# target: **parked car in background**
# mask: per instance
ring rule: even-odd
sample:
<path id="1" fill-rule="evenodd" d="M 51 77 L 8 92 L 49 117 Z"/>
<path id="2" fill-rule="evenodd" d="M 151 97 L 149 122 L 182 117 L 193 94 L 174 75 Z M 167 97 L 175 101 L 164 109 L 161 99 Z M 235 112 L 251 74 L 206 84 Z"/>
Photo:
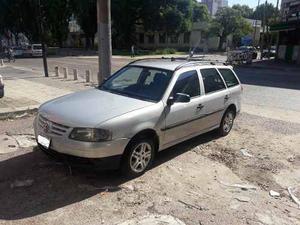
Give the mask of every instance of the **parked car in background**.
<path id="1" fill-rule="evenodd" d="M 4 83 L 2 75 L 0 75 L 0 98 L 4 97 Z"/>
<path id="2" fill-rule="evenodd" d="M 271 57 L 275 57 L 276 55 L 276 46 L 271 46 L 270 48 L 270 52 L 269 49 L 263 49 L 262 57 L 265 58 Z"/>
<path id="3" fill-rule="evenodd" d="M 240 49 L 239 50 L 243 52 L 251 52 L 252 56 L 252 59 L 257 59 L 258 54 L 256 48 L 252 46 L 242 46 L 238 48 Z"/>
<path id="4" fill-rule="evenodd" d="M 26 57 L 41 57 L 42 55 L 42 45 L 40 44 L 31 44 L 33 45 L 28 45 L 26 49 L 23 52 L 23 56 Z"/>
<path id="5" fill-rule="evenodd" d="M 123 173 L 130 176 L 138 176 L 151 166 L 156 153 L 183 141 L 212 130 L 217 129 L 221 136 L 227 136 L 231 130 L 236 116 L 240 111 L 242 87 L 238 78 L 231 66 L 215 65 L 208 63 L 177 60 L 158 60 L 153 59 L 134 62 L 124 67 L 109 78 L 99 87 L 61 97 L 50 101 L 42 105 L 34 122 L 35 137 L 41 149 L 51 154 L 75 158 L 83 158 L 90 163 L 105 162 L 105 167 L 114 168 L 120 168 Z"/>

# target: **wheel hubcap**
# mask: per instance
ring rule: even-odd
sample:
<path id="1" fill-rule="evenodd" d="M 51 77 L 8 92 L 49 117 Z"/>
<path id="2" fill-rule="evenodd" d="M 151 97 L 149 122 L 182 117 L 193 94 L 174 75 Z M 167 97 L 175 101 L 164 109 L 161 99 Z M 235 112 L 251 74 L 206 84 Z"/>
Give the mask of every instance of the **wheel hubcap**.
<path id="1" fill-rule="evenodd" d="M 231 129 L 233 125 L 234 116 L 233 113 L 229 112 L 230 113 L 227 113 L 224 119 L 223 128 L 226 133 L 228 133 Z"/>
<path id="2" fill-rule="evenodd" d="M 147 143 L 141 143 L 137 146 L 136 146 L 131 155 L 130 160 L 130 166 L 132 170 L 138 173 L 139 173 L 145 170 L 149 163 L 151 159 L 152 153 L 151 145 Z"/>

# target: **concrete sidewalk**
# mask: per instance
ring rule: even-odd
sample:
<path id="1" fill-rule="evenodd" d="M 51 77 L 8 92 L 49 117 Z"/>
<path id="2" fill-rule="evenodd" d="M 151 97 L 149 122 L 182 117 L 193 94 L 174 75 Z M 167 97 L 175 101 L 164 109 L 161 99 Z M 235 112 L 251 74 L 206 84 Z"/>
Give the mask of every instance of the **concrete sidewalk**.
<path id="1" fill-rule="evenodd" d="M 40 105 L 49 100 L 65 95 L 69 94 L 73 92 L 86 89 L 91 87 L 91 84 L 84 83 L 84 81 L 76 81 L 68 80 L 61 78 L 54 77 L 53 74 L 48 78 L 43 77 L 41 74 L 32 72 L 25 70 L 20 70 L 20 68 L 13 68 L 13 66 L 1 67 L 0 72 L 4 78 L 5 89 L 5 93 L 4 97 L 0 99 L 0 120 L 14 115 L 36 110 Z M 16 76 L 12 76 L 18 73 L 23 75 L 19 78 Z"/>

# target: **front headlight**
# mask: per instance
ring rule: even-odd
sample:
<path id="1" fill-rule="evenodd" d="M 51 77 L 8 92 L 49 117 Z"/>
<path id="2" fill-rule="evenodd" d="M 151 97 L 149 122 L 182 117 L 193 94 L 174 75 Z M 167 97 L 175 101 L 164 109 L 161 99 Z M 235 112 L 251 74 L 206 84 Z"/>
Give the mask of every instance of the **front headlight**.
<path id="1" fill-rule="evenodd" d="M 98 142 L 111 140 L 112 136 L 110 131 L 101 129 L 91 128 L 74 128 L 71 133 L 69 137 L 71 139 L 87 142 Z"/>

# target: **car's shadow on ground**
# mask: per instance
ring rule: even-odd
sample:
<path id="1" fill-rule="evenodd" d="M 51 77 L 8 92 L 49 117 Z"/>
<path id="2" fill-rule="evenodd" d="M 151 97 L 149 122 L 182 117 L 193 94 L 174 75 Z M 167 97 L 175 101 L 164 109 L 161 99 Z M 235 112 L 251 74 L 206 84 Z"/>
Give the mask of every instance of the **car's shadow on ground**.
<path id="1" fill-rule="evenodd" d="M 26 218 L 46 213 L 100 194 L 105 191 L 115 192 L 121 190 L 120 186 L 129 180 L 123 177 L 116 171 L 104 171 L 100 172 L 92 168 L 84 167 L 72 167 L 72 176 L 70 173 L 70 169 L 67 165 L 59 163 L 46 155 L 36 147 L 33 152 L 26 153 L 0 162 L 0 219 L 5 220 L 14 220 Z M 197 146 L 218 138 L 217 132 L 210 132 L 177 145 L 158 154 L 156 160 L 152 169 L 192 149 Z M 34 180 L 33 184 L 27 187 L 10 187 L 16 180 L 23 181 L 29 179 Z"/>

